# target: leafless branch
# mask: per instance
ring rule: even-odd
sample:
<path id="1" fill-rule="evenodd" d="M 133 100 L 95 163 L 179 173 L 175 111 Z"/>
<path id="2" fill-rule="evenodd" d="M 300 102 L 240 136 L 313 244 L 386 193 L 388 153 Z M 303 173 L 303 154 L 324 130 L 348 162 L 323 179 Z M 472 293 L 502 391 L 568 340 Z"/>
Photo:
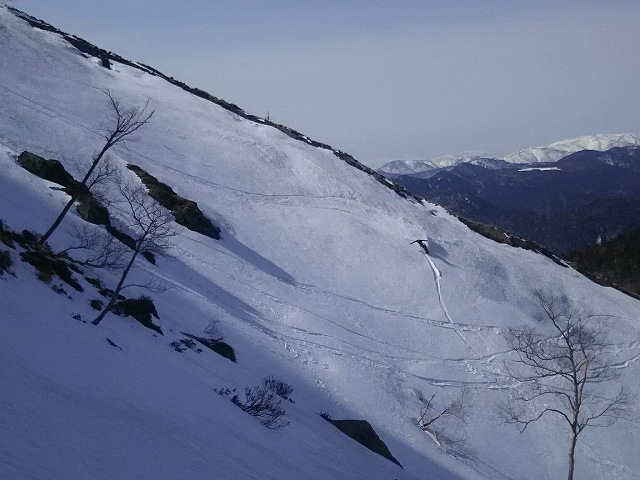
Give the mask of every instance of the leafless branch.
<path id="1" fill-rule="evenodd" d="M 99 163 L 87 182 L 87 187 L 94 197 L 103 205 L 108 206 L 111 202 L 111 200 L 104 191 L 104 186 L 108 183 L 118 184 L 121 179 L 117 165 L 111 156 L 106 156 L 103 161 Z"/>
<path id="2" fill-rule="evenodd" d="M 419 415 L 415 421 L 419 428 L 432 436 L 438 445 L 451 454 L 461 456 L 466 449 L 464 445 L 467 436 L 462 432 L 462 427 L 466 424 L 471 404 L 471 397 L 470 392 L 467 388 L 463 388 L 456 397 L 446 403 L 438 405 L 435 403 L 436 393 L 427 399 L 420 392 L 417 397 L 420 402 Z"/>
<path id="3" fill-rule="evenodd" d="M 138 255 L 147 252 L 160 255 L 166 255 L 171 246 L 171 239 L 180 233 L 180 229 L 175 226 L 173 215 L 149 196 L 142 184 L 125 181 L 118 186 L 122 196 L 122 200 L 129 219 L 128 228 L 133 234 L 133 251 L 122 273 L 118 283 L 109 302 L 92 323 L 96 326 L 113 307 L 120 292 L 125 286 L 126 279 Z M 165 287 L 153 281 L 146 284 L 138 285 L 151 290 L 162 291 Z"/>
<path id="4" fill-rule="evenodd" d="M 217 341 L 223 341 L 224 337 L 219 326 L 219 320 L 215 320 L 210 322 L 206 329 L 205 328 L 204 333 L 208 335 L 213 339 Z"/>
<path id="5" fill-rule="evenodd" d="M 101 90 L 107 97 L 107 101 L 110 111 L 110 120 L 104 130 L 105 143 L 100 151 L 91 159 L 91 163 L 84 177 L 80 182 L 81 186 L 89 187 L 91 177 L 95 179 L 96 171 L 102 160 L 110 149 L 130 136 L 143 126 L 148 123 L 155 111 L 148 112 L 148 101 L 142 106 L 135 107 L 123 106 L 120 100 L 116 99 L 109 90 Z M 51 226 L 39 241 L 40 245 L 44 245 L 53 233 L 57 229 L 64 218 L 78 198 L 78 196 L 83 189 L 78 187 L 77 192 L 72 194 L 70 199 Z M 98 178 L 104 177 L 104 171 L 102 175 L 98 174 Z"/>
<path id="6" fill-rule="evenodd" d="M 59 252 L 58 256 L 76 250 L 81 250 L 90 252 L 85 260 L 80 262 L 81 265 L 96 268 L 100 268 L 112 271 L 119 271 L 126 265 L 125 256 L 127 248 L 119 242 L 99 228 L 92 225 L 84 224 L 75 228 L 74 233 L 75 241 L 71 246 Z"/>
<path id="7" fill-rule="evenodd" d="M 509 400 L 498 407 L 498 414 L 506 423 L 517 425 L 522 433 L 531 424 L 549 414 L 554 415 L 566 422 L 571 434 L 569 449 L 569 480 L 573 478 L 575 459 L 574 455 L 577 439 L 586 427 L 608 427 L 620 419 L 631 419 L 632 399 L 621 387 L 617 393 L 611 394 L 612 383 L 620 378 L 620 372 L 613 368 L 604 327 L 600 322 L 604 315 L 583 314 L 562 304 L 556 297 L 537 292 L 533 295 L 555 334 L 551 337 L 544 337 L 529 327 L 518 330 L 510 330 L 506 335 L 506 340 L 516 357 L 512 365 L 505 365 L 504 370 L 517 386 Z"/>

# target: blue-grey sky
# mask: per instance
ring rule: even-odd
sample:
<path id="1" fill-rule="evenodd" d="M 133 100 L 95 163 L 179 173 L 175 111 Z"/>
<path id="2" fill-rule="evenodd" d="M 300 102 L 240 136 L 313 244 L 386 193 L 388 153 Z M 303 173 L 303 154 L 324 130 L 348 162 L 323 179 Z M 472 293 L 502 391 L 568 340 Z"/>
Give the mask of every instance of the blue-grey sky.
<path id="1" fill-rule="evenodd" d="M 135 61 L 140 61 L 244 108 L 247 112 L 270 118 L 350 153 L 364 163 L 375 166 L 394 159 L 428 158 L 469 150 L 482 151 L 502 155 L 524 147 L 544 145 L 557 140 L 595 133 L 640 132 L 640 1 L 499 0 L 346 0 L 296 1 L 274 0 L 83 0 L 14 0 L 11 4 L 54 25 Z"/>

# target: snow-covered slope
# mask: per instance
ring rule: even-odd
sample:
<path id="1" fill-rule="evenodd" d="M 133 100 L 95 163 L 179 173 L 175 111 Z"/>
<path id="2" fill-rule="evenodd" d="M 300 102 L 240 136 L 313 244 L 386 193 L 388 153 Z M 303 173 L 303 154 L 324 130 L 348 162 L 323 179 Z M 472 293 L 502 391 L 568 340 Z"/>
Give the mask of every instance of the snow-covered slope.
<path id="1" fill-rule="evenodd" d="M 615 358 L 624 382 L 637 391 L 640 375 L 640 303 L 615 290 L 605 289 L 535 253 L 507 247 L 474 234 L 439 207 L 406 200 L 328 151 L 295 140 L 273 128 L 244 119 L 153 76 L 115 62 L 111 71 L 51 33 L 36 30 L 0 6 L 0 217 L 14 230 L 47 228 L 67 196 L 16 166 L 15 157 L 23 150 L 58 159 L 76 173 L 86 168 L 86 159 L 102 146 L 101 129 L 110 117 L 103 90 L 134 106 L 148 101 L 155 114 L 135 140 L 113 150 L 114 161 L 124 169 L 126 162 L 136 163 L 186 197 L 196 201 L 205 214 L 223 228 L 221 242 L 185 230 L 175 241 L 172 260 L 160 259 L 157 266 L 140 261 L 132 273 L 134 282 L 161 281 L 169 290 L 153 296 L 165 336 L 157 336 L 129 319 L 110 315 L 96 328 L 71 317 L 94 318 L 89 301 L 97 296 L 95 289 L 62 297 L 34 277 L 33 268 L 14 257 L 16 277 L 0 276 L 0 478 L 239 479 L 548 479 L 564 475 L 566 431 L 552 417 L 532 426 L 523 435 L 495 420 L 495 405 L 515 387 L 504 378 L 501 362 L 510 358 L 501 332 L 524 323 L 544 329 L 531 293 L 540 288 L 555 294 L 576 307 L 606 314 Z M 622 423 L 613 428 L 585 433 L 578 448 L 577 479 L 635 479 L 640 471 L 638 428 Z M 418 390 L 443 402 L 467 386 L 474 402 L 467 426 L 460 433 L 469 437 L 465 457 L 455 458 L 439 448 L 412 420 L 419 412 Z M 272 432 L 212 390 L 219 387 L 242 388 L 272 374 L 293 384 L 295 404 L 285 405 L 291 426 Z M 168 345 L 186 331 L 198 335 L 215 319 L 239 358 L 236 365 L 209 351 L 177 353 Z M 404 469 L 353 442 L 317 415 L 324 411 L 336 418 L 367 419 Z M 54 251 L 69 246 L 71 228 L 82 221 L 72 214 L 50 241 Z M 429 237 L 429 258 L 411 241 Z M 94 273 L 112 287 L 117 278 L 100 270 Z"/>
<path id="2" fill-rule="evenodd" d="M 451 167 L 463 163 L 469 163 L 482 165 L 482 159 L 494 158 L 510 163 L 530 163 L 553 162 L 557 161 L 572 153 L 584 150 L 604 151 L 617 147 L 635 146 L 640 145 L 640 135 L 628 133 L 626 134 L 600 134 L 580 137 L 556 142 L 544 147 L 534 147 L 523 149 L 502 157 L 495 157 L 490 154 L 484 154 L 469 152 L 453 155 L 448 155 L 429 160 L 411 160 L 403 161 L 399 160 L 387 163 L 377 170 L 382 173 L 390 176 L 411 175 L 434 169 Z"/>

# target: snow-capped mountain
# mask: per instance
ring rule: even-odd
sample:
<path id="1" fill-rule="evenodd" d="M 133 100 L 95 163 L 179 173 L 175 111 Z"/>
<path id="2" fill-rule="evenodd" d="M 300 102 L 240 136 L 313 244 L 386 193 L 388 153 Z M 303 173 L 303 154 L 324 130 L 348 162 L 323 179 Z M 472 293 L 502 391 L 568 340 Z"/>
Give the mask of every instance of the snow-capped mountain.
<path id="1" fill-rule="evenodd" d="M 505 162 L 502 168 L 489 168 L 468 163 L 397 178 L 410 191 L 463 217 L 489 225 L 494 225 L 538 243 L 558 254 L 564 255 L 592 244 L 598 239 L 611 239 L 622 233 L 628 233 L 640 228 L 640 148 L 635 147 L 616 147 L 605 151 L 581 150 L 552 163 L 509 164 Z"/>
<path id="2" fill-rule="evenodd" d="M 586 136 L 555 142 L 545 147 L 536 147 L 526 148 L 502 157 L 496 157 L 490 154 L 483 154 L 470 152 L 454 155 L 447 155 L 429 160 L 409 160 L 405 161 L 399 160 L 390 162 L 377 169 L 381 173 L 391 176 L 414 175 L 430 170 L 446 168 L 458 165 L 462 163 L 467 163 L 484 166 L 483 159 L 492 159 L 499 160 L 509 163 L 521 164 L 555 162 L 572 153 L 584 150 L 605 151 L 615 147 L 635 146 L 640 145 L 640 135 L 629 133 L 625 134 L 601 134 Z M 489 163 L 485 160 L 485 164 Z"/>
<path id="3" fill-rule="evenodd" d="M 451 167 L 463 163 L 469 163 L 482 162 L 483 159 L 491 158 L 491 155 L 478 152 L 464 152 L 456 155 L 447 155 L 429 160 L 399 160 L 390 162 L 382 166 L 378 171 L 384 174 L 395 176 L 416 174 L 430 169 Z"/>
<path id="4" fill-rule="evenodd" d="M 111 112 L 105 92 L 129 106 L 147 105 L 156 113 L 132 140 L 109 151 L 115 166 L 127 181 L 140 181 L 125 165 L 135 164 L 199 206 L 204 215 L 221 228 L 221 241 L 185 229 L 172 240 L 171 258 L 136 262 L 130 274 L 133 285 L 162 284 L 166 291 L 151 293 L 163 336 L 126 317 L 109 314 L 97 327 L 85 322 L 95 317 L 96 279 L 113 289 L 119 276 L 99 268 L 75 274 L 83 290 L 73 290 L 56 278 L 50 285 L 36 278 L 34 267 L 21 261 L 19 246 L 0 245 L 13 261 L 13 273 L 0 276 L 0 479 L 234 479 L 289 480 L 548 479 L 565 476 L 567 429 L 554 417 L 545 417 L 522 433 L 496 419 L 496 407 L 522 386 L 505 375 L 505 366 L 515 359 L 502 334 L 525 324 L 552 338 L 553 334 L 533 296 L 541 288 L 571 309 L 603 314 L 608 333 L 607 350 L 624 385 L 634 392 L 640 388 L 640 303 L 616 290 L 606 289 L 539 254 L 494 242 L 473 232 L 439 206 L 404 197 L 347 161 L 345 155 L 237 113 L 130 62 L 101 57 L 99 49 L 82 51 L 55 32 L 35 28 L 10 9 L 0 6 L 0 220 L 14 232 L 45 231 L 70 197 L 56 185 L 28 173 L 15 161 L 23 150 L 60 161 L 76 177 L 87 170 L 87 161 L 102 147 Z M 584 432 L 577 449 L 577 479 L 638 479 L 640 429 L 623 421 L 610 428 Z M 217 392 L 226 388 L 238 394 L 271 374 L 293 385 L 292 402 L 283 402 L 290 426 L 271 431 Z M 466 423 L 440 424 L 442 434 L 459 440 L 453 449 L 415 425 L 425 397 L 443 406 L 465 391 L 470 401 Z M 322 418 L 320 412 L 337 419 L 368 420 L 402 468 L 354 441 Z M 206 349 L 177 352 L 172 343 L 204 332 L 214 322 L 237 354 L 236 364 Z M 75 227 L 88 227 L 78 215 L 69 214 L 49 242 L 56 253 L 72 246 Z M 128 211 L 115 202 L 111 210 L 114 225 L 125 224 Z M 130 298 L 149 292 L 135 285 L 125 294 Z M 428 255 L 414 240 L 428 238 Z"/>
<path id="5" fill-rule="evenodd" d="M 572 139 L 559 141 L 551 144 L 545 147 L 535 147 L 523 149 L 508 155 L 502 159 L 510 163 L 535 163 L 554 162 L 563 158 L 572 153 L 584 150 L 604 151 L 617 147 L 637 146 L 640 145 L 640 135 L 628 133 L 626 134 L 600 134 L 580 137 Z"/>

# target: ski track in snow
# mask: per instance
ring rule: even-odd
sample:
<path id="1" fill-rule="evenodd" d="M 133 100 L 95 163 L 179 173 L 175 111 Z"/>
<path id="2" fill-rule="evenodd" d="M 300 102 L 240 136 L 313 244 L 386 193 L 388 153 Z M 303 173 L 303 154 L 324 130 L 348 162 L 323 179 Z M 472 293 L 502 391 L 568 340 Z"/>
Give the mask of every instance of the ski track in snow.
<path id="1" fill-rule="evenodd" d="M 235 283 L 250 289 L 260 297 L 282 307 L 298 310 L 344 330 L 350 334 L 381 347 L 394 349 L 397 353 L 393 354 L 360 345 L 325 333 L 321 333 L 268 320 L 264 314 L 258 316 L 245 312 L 241 315 L 231 307 L 226 309 L 226 313 L 233 317 L 241 316 L 254 328 L 273 339 L 283 343 L 287 349 L 292 350 L 288 345 L 298 345 L 295 356 L 300 356 L 300 351 L 306 352 L 307 358 L 303 359 L 303 363 L 320 363 L 305 349 L 309 347 L 323 350 L 333 355 L 349 357 L 367 366 L 385 369 L 391 368 L 385 360 L 417 363 L 448 363 L 461 370 L 478 376 L 486 380 L 472 381 L 430 377 L 409 373 L 413 377 L 437 387 L 461 387 L 466 386 L 472 389 L 504 390 L 518 387 L 510 378 L 503 373 L 502 366 L 495 361 L 499 358 L 513 354 L 512 350 L 497 352 L 487 355 L 480 355 L 470 342 L 460 331 L 460 326 L 464 330 L 475 332 L 482 330 L 498 335 L 502 333 L 498 327 L 465 324 L 459 325 L 455 323 L 449 314 L 441 294 L 441 273 L 429 256 L 426 255 L 435 277 L 441 306 L 449 323 L 424 317 L 408 315 L 401 312 L 376 306 L 349 296 L 339 294 L 307 284 L 296 282 L 291 286 L 309 294 L 318 294 L 322 296 L 331 296 L 397 317 L 406 317 L 422 321 L 432 326 L 453 330 L 456 334 L 474 354 L 474 357 L 449 358 L 429 356 L 422 352 L 375 338 L 349 328 L 320 314 L 260 289 L 253 283 L 244 282 L 235 276 L 228 278 Z M 148 271 L 174 286 L 210 304 L 216 308 L 225 308 L 220 304 L 214 302 L 205 295 L 155 271 Z M 180 250 L 180 255 L 190 258 L 211 270 L 216 266 L 199 258 L 184 250 Z M 640 341 L 629 344 L 613 346 L 616 353 L 640 348 Z M 630 359 L 612 366 L 614 368 L 625 368 L 640 358 L 639 353 Z M 263 304 L 263 310 L 279 315 L 275 310 Z M 301 337 L 285 333 L 282 329 L 299 333 Z M 236 258 L 232 253 L 216 248 L 221 253 Z M 252 265 L 246 265 L 251 269 L 260 270 Z M 319 337 L 328 341 L 324 343 L 318 341 Z"/>
<path id="2" fill-rule="evenodd" d="M 440 271 L 435 264 L 429 255 L 425 253 L 425 257 L 426 257 L 431 268 L 432 269 L 436 284 L 439 301 L 445 315 L 445 316 L 449 321 L 456 334 L 469 348 L 476 356 L 480 356 L 473 346 L 459 330 L 455 323 L 451 317 L 448 311 L 442 295 L 441 282 L 442 275 Z"/>
<path id="3" fill-rule="evenodd" d="M 425 254 L 434 274 L 441 307 L 449 323 L 434 319 L 412 315 L 372 305 L 361 300 L 332 292 L 307 284 L 295 283 L 301 291 L 325 294 L 360 304 L 368 308 L 400 317 L 418 320 L 433 326 L 453 329 L 455 333 L 476 356 L 476 358 L 462 359 L 449 359 L 425 358 L 422 352 L 422 358 L 392 356 L 336 339 L 332 338 L 355 348 L 392 359 L 418 361 L 424 360 L 428 361 L 435 360 L 465 364 L 478 361 L 482 358 L 471 344 L 461 332 L 463 330 L 474 332 L 485 330 L 491 333 L 499 333 L 499 327 L 464 324 L 456 324 L 451 317 L 442 296 L 441 283 L 441 273 L 429 256 Z M 267 194 L 234 188 L 183 172 L 167 165 L 161 165 L 167 170 L 186 176 L 201 185 L 227 190 L 243 196 L 267 199 L 275 204 L 339 211 L 352 215 L 353 211 L 337 207 L 331 207 L 324 203 L 316 207 L 307 204 L 292 205 L 289 200 L 299 198 L 307 201 L 318 200 L 325 202 L 328 200 L 363 205 L 355 198 L 332 196 L 312 196 L 305 194 Z M 2 86 L 5 90 L 22 99 L 19 103 L 51 118 L 68 123 L 98 136 L 101 134 L 92 129 L 6 87 Z M 275 302 L 299 309 L 337 326 L 357 336 L 384 346 L 401 349 L 409 353 L 420 354 L 419 352 L 384 342 L 347 328 L 325 317 L 296 305 L 289 304 L 245 282 L 240 282 L 245 286 L 253 288 L 263 295 Z M 205 296 L 163 275 L 153 272 L 167 282 L 202 299 L 206 300 Z M 307 340 L 277 334 L 263 325 L 261 330 L 275 338 L 314 343 Z M 129 154 L 154 163 L 154 159 L 126 145 L 121 148 Z M 315 342 L 315 346 L 329 349 L 333 348 Z M 181 254 L 196 258 L 182 249 Z M 234 315 L 233 311 L 227 310 L 228 315 Z M 205 264 L 210 268 L 216 268 L 210 264 Z M 375 207 L 366 210 L 375 211 Z M 311 331 L 304 333 L 314 335 Z M 224 308 L 217 304 L 217 308 Z M 251 267 L 258 271 L 257 267 Z"/>

